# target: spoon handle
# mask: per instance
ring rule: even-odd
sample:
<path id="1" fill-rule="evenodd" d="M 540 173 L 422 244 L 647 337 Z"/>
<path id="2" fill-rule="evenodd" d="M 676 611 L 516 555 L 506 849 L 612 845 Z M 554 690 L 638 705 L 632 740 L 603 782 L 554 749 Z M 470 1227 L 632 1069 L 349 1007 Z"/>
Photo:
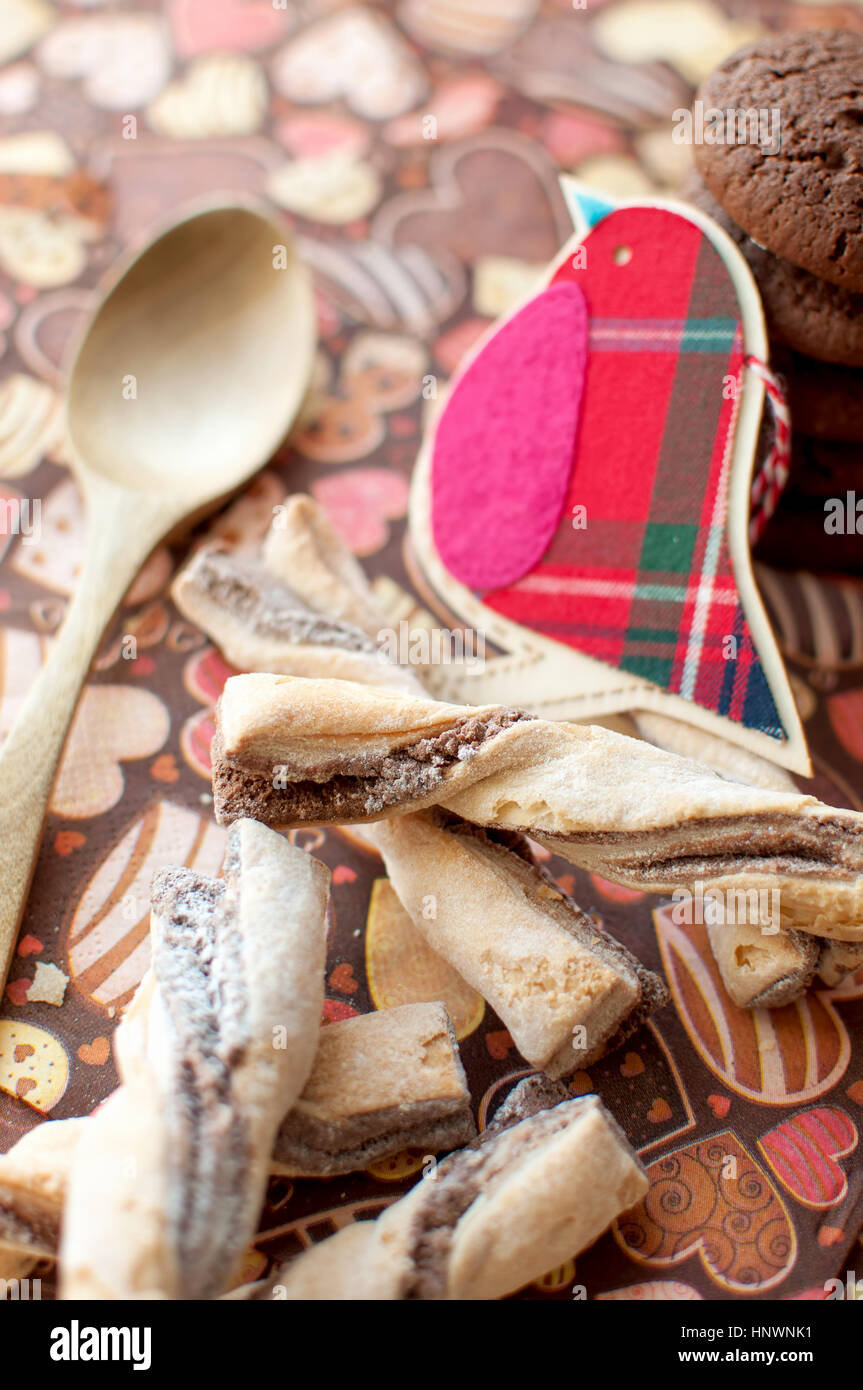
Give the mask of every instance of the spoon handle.
<path id="1" fill-rule="evenodd" d="M 164 528 L 153 524 L 154 517 L 129 512 L 129 499 L 108 487 L 97 486 L 89 499 L 87 556 L 79 584 L 48 658 L 26 698 L 0 756 L 0 995 L 4 986 L 33 875 L 53 781 L 82 686 L 107 623 Z"/>

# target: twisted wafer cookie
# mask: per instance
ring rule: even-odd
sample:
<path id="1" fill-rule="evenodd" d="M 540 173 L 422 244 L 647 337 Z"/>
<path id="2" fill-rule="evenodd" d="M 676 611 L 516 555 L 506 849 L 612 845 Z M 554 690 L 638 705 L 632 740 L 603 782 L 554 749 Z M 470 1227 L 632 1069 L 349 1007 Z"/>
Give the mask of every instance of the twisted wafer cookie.
<path id="1" fill-rule="evenodd" d="M 581 866 L 621 884 L 660 893 L 711 888 L 727 893 L 775 889 L 781 896 L 781 926 L 845 940 L 863 940 L 863 815 L 823 805 L 812 796 L 732 783 L 697 763 L 599 727 L 550 722 L 499 706 L 473 707 L 451 705 L 349 682 L 253 675 L 231 678 L 220 701 L 214 745 L 214 802 L 221 823 L 250 814 L 271 825 L 373 821 L 438 804 L 480 825 L 521 831 Z"/>
<path id="2" fill-rule="evenodd" d="M 622 1213 L 646 1195 L 647 1176 L 620 1129 L 595 1095 L 570 1099 L 564 1087 L 530 1078 L 516 1087 L 476 1144 L 452 1154 L 374 1221 L 355 1224 L 310 1249 L 276 1276 L 272 1289 L 254 1294 L 290 1300 L 485 1300 L 505 1297 L 587 1247 Z"/>
<path id="3" fill-rule="evenodd" d="M 784 931 L 766 937 L 757 927 L 730 924 L 708 926 L 711 946 L 725 984 L 734 1003 L 746 1008 L 781 1007 L 797 998 L 818 978 L 832 990 L 863 965 L 863 940 L 851 941 L 813 936 L 803 931 Z"/>
<path id="4" fill-rule="evenodd" d="M 432 922 L 413 911 L 415 921 L 435 949 L 494 1006 L 526 1059 L 556 1075 L 588 1062 L 630 1033 L 666 997 L 661 983 L 541 877 L 525 856 L 462 825 L 443 830 L 422 817 L 395 838 L 414 837 L 431 874 L 447 878 L 447 908 Z M 378 641 L 385 622 L 359 565 L 341 543 L 322 510 L 308 496 L 286 498 L 257 558 L 207 548 L 194 555 L 174 582 L 174 598 L 186 616 L 203 628 L 235 666 L 301 676 L 342 677 L 424 694 L 414 669 L 392 665 Z M 386 858 L 391 878 L 410 911 L 404 877 L 393 869 L 399 854 L 392 837 Z"/>
<path id="5" fill-rule="evenodd" d="M 848 975 L 859 969 L 863 963 L 863 941 L 826 940 L 821 943 L 821 948 L 817 964 L 817 973 L 820 979 L 831 988 L 837 986 Z"/>
<path id="6" fill-rule="evenodd" d="M 312 498 L 296 494 L 281 505 L 259 556 L 253 558 L 208 549 L 195 553 L 174 582 L 174 599 L 187 617 L 205 630 L 232 663 L 240 668 L 312 677 L 337 677 L 422 692 L 416 672 L 390 665 L 378 640 L 386 622 L 362 570 L 333 529 L 325 513 Z M 741 1007 L 777 1007 L 793 1000 L 809 986 L 819 965 L 818 945 L 805 932 L 783 931 L 766 936 L 757 927 L 729 922 L 707 928 L 718 966 L 730 998 Z M 716 737 L 655 712 L 636 712 L 623 732 L 634 732 L 665 750 L 698 759 L 729 780 L 780 790 L 795 790 L 793 781 L 785 771 Z M 823 979 L 834 986 L 855 965 L 847 950 L 824 961 Z"/>
<path id="7" fill-rule="evenodd" d="M 455 816 L 434 809 L 384 820 L 363 828 L 362 835 L 381 852 L 392 885 L 420 933 L 493 1007 L 525 1060 L 555 1078 L 586 1066 L 627 1039 L 669 997 L 662 981 L 580 910 L 536 863 L 523 836 L 484 830 Z"/>
<path id="8" fill-rule="evenodd" d="M 722 980 L 732 1002 L 743 1009 L 783 1007 L 805 992 L 814 979 L 822 946 L 820 940 L 802 931 L 775 930 L 775 923 L 768 923 L 769 935 L 757 923 L 707 923 L 708 940 Z M 794 792 L 797 786 L 788 771 L 703 730 L 652 711 L 634 713 L 632 718 L 639 735 L 666 751 L 697 759 L 726 779 L 752 786 Z"/>
<path id="9" fill-rule="evenodd" d="M 115 1045 L 122 1085 L 81 1129 L 69 1179 L 61 1245 L 61 1293 L 68 1298 L 210 1298 L 227 1286 L 257 1226 L 273 1140 L 280 1121 L 302 1091 L 314 1059 L 323 994 L 328 876 L 326 868 L 259 824 L 246 820 L 234 827 L 227 846 L 224 881 L 204 879 L 184 868 L 159 871 L 152 895 L 153 964 L 116 1032 Z"/>
<path id="10" fill-rule="evenodd" d="M 302 1093 L 279 1127 L 270 1159 L 270 1171 L 295 1176 L 328 1176 L 351 1172 L 411 1147 L 432 1155 L 467 1142 L 475 1134 L 469 1093 L 450 1019 L 443 1003 L 412 1003 L 344 1020 L 322 1028 L 312 1071 Z"/>
<path id="11" fill-rule="evenodd" d="M 724 922 L 707 924 L 708 938 L 724 984 L 733 1003 L 744 1008 L 776 1008 L 788 1004 L 805 992 L 817 975 L 832 988 L 863 962 L 863 944 L 821 940 L 799 930 L 777 930 L 771 921 L 769 934 L 753 923 Z M 632 716 L 640 736 L 670 752 L 696 758 L 729 780 L 751 786 L 796 792 L 796 783 L 787 771 L 702 730 L 654 712 L 637 712 Z"/>
<path id="12" fill-rule="evenodd" d="M 468 1143 L 476 1134 L 468 1089 L 449 1015 L 441 1002 L 413 1003 L 332 1023 L 320 1030 L 314 1064 L 303 1091 L 277 1129 L 267 1167 L 270 1173 L 294 1176 L 331 1176 L 351 1172 L 412 1147 L 431 1155 Z M 95 1116 L 40 1123 L 0 1158 L 0 1269 L 21 1276 L 40 1259 L 55 1259 L 59 1247 L 61 1219 L 76 1148 L 83 1135 L 99 1118 Z"/>
<path id="13" fill-rule="evenodd" d="M 6 1272 L 1 1277 L 23 1276 L 38 1260 L 55 1256 L 59 1239 L 60 1217 L 75 1148 L 87 1119 L 68 1119 L 42 1123 L 26 1134 L 6 1153 L 0 1156 L 0 1268 Z"/>
<path id="14" fill-rule="evenodd" d="M 420 692 L 421 687 L 412 671 L 389 660 L 379 637 L 387 625 L 360 566 L 342 544 L 322 509 L 310 497 L 296 495 L 283 502 L 258 556 L 206 546 L 194 553 L 173 582 L 172 596 L 183 616 L 209 634 L 230 664 L 242 670 L 340 678 Z"/>

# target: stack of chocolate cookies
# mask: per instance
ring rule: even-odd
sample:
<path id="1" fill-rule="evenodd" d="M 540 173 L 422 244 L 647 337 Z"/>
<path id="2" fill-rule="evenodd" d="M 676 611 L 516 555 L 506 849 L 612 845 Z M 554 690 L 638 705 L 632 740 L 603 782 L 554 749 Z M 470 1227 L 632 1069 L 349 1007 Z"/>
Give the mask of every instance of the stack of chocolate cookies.
<path id="1" fill-rule="evenodd" d="M 770 36 L 733 54 L 710 75 L 696 96 L 705 113 L 704 130 L 722 131 L 721 122 L 711 126 L 707 113 L 726 113 L 725 140 L 694 146 L 695 167 L 684 192 L 695 205 L 715 219 L 739 246 L 759 286 L 771 342 L 771 364 L 786 380 L 794 437 L 791 476 L 784 498 L 763 539 L 758 555 L 774 562 L 799 565 L 803 545 L 808 567 L 863 570 L 863 549 L 856 534 L 825 528 L 825 503 L 835 496 L 844 498 L 855 476 L 863 496 L 863 35 L 839 30 L 817 30 Z"/>

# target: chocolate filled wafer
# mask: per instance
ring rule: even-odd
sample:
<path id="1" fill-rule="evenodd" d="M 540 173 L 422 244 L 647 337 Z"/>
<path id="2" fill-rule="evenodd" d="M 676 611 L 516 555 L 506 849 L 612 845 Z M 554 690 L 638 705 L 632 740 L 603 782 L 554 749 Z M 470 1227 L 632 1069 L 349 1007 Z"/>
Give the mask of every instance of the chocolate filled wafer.
<path id="1" fill-rule="evenodd" d="M 350 1172 L 411 1147 L 432 1155 L 465 1144 L 475 1133 L 469 1094 L 451 1022 L 442 1003 L 410 1004 L 329 1024 L 321 1032 L 313 1070 L 302 1093 L 281 1124 L 274 1141 L 270 1170 L 293 1176 L 327 1176 Z"/>
<path id="2" fill-rule="evenodd" d="M 837 987 L 846 976 L 855 972 L 863 965 L 863 942 L 857 941 L 830 940 L 822 942 L 817 964 L 817 974 L 821 981 L 830 987 Z"/>
<path id="3" fill-rule="evenodd" d="M 61 1211 L 75 1148 L 86 1123 L 85 1118 L 43 1122 L 22 1137 L 7 1153 L 0 1155 L 0 1251 L 4 1257 L 19 1257 L 23 1271 L 40 1259 L 54 1256 L 58 1245 Z"/>
<path id="4" fill-rule="evenodd" d="M 247 814 L 277 826 L 338 822 L 372 822 L 437 804 L 481 825 L 523 832 L 584 868 L 631 887 L 665 894 L 678 889 L 777 890 L 782 905 L 779 926 L 847 940 L 863 939 L 863 814 L 824 805 L 812 796 L 732 783 L 696 762 L 596 726 L 554 723 L 500 706 L 457 706 L 348 682 L 256 675 L 235 677 L 226 684 L 219 706 L 213 780 L 216 815 L 223 824 Z"/>
<path id="5" fill-rule="evenodd" d="M 295 594 L 313 610 L 358 628 L 374 639 L 385 619 L 376 602 L 362 567 L 337 533 L 323 508 L 306 494 L 296 494 L 285 498 L 262 547 L 262 561 L 274 578 L 289 586 Z"/>
<path id="6" fill-rule="evenodd" d="M 739 1008 L 776 1008 L 788 1004 L 805 992 L 814 979 L 822 945 L 817 937 L 800 931 L 764 931 L 758 923 L 734 923 L 708 924 L 708 934 L 712 951 L 730 998 Z"/>
<path id="7" fill-rule="evenodd" d="M 469 1143 L 475 1133 L 470 1097 L 451 1022 L 441 1002 L 409 1004 L 332 1023 L 320 1029 L 314 1064 L 303 1091 L 277 1130 L 267 1166 L 269 1173 L 294 1176 L 329 1176 L 351 1172 L 410 1148 L 432 1155 Z M 62 1214 L 75 1149 L 96 1116 L 41 1123 L 0 1158 L 0 1258 L 17 1257 L 26 1264 L 57 1255 Z"/>
<path id="8" fill-rule="evenodd" d="M 632 1034 L 669 997 L 662 982 L 570 900 L 535 862 L 524 837 L 480 828 L 453 815 L 433 809 L 368 825 L 362 834 L 379 850 L 399 899 L 430 946 L 492 1005 L 526 1061 L 556 1077 L 587 1065 Z"/>
<path id="9" fill-rule="evenodd" d="M 505 1107 L 475 1144 L 454 1153 L 373 1222 L 356 1223 L 310 1249 L 277 1275 L 268 1296 L 290 1300 L 485 1300 L 505 1297 L 587 1247 L 622 1213 L 646 1195 L 647 1175 L 618 1126 L 595 1095 L 569 1099 L 566 1090 L 529 1078 L 517 1087 Z"/>
<path id="10" fill-rule="evenodd" d="M 784 1006 L 803 994 L 813 981 L 823 944 L 805 932 L 782 930 L 769 912 L 771 903 L 778 908 L 782 901 L 768 900 L 765 921 L 725 921 L 707 925 L 711 949 L 730 999 L 740 1008 L 775 1008 Z M 640 735 L 664 750 L 695 758 L 729 781 L 786 792 L 796 792 L 796 785 L 789 772 L 712 734 L 654 712 L 637 712 L 633 719 Z M 756 917 L 749 909 L 749 899 L 745 893 L 742 900 L 747 916 Z"/>
<path id="11" fill-rule="evenodd" d="M 224 881 L 207 879 L 185 868 L 159 871 L 152 889 L 152 967 L 116 1033 L 115 1046 L 122 1085 L 85 1124 L 76 1146 L 66 1195 L 61 1244 L 61 1293 L 64 1298 L 211 1298 L 227 1287 L 255 1230 L 264 1194 L 270 1153 L 278 1124 L 302 1091 L 314 1061 L 322 999 L 329 875 L 322 865 L 261 825 L 246 820 L 235 827 L 227 845 Z"/>
<path id="12" fill-rule="evenodd" d="M 172 595 L 183 616 L 206 632 L 233 666 L 240 670 L 342 678 L 408 690 L 420 688 L 412 671 L 390 660 L 380 638 L 388 627 L 359 564 L 343 545 L 320 507 L 310 497 L 295 495 L 283 502 L 258 556 L 207 546 L 194 553 L 173 582 Z"/>

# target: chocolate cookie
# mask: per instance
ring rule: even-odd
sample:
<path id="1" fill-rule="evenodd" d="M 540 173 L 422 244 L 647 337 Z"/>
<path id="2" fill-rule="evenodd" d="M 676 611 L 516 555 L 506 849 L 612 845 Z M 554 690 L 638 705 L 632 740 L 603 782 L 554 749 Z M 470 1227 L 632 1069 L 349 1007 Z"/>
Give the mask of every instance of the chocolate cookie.
<path id="1" fill-rule="evenodd" d="M 802 563 L 809 572 L 842 575 L 863 574 L 863 548 L 860 535 L 849 525 L 827 529 L 828 514 L 837 506 L 844 507 L 848 493 L 859 496 L 863 479 L 863 453 L 857 444 L 814 440 L 795 432 L 793 440 L 790 476 L 776 509 L 754 551 L 756 560 L 775 567 L 799 570 Z"/>
<path id="2" fill-rule="evenodd" d="M 774 356 L 772 365 L 784 377 L 794 430 L 818 440 L 863 443 L 863 370 L 817 361 L 796 352 L 786 351 Z"/>
<path id="3" fill-rule="evenodd" d="M 863 35 L 839 30 L 820 30 L 773 35 L 743 48 L 720 64 L 697 92 L 708 120 L 708 111 L 765 113 L 765 120 L 778 113 L 779 141 L 767 147 L 739 137 L 737 142 L 696 144 L 695 161 L 708 187 L 727 212 L 752 237 L 780 257 L 850 291 L 863 292 L 863 236 L 860 229 L 863 204 Z"/>
<path id="4" fill-rule="evenodd" d="M 863 367 L 863 295 L 851 292 L 816 276 L 767 250 L 752 239 L 717 201 L 697 172 L 693 171 L 682 191 L 684 197 L 715 220 L 735 241 L 750 266 L 758 285 L 771 337 L 808 357 L 847 367 Z"/>
<path id="5" fill-rule="evenodd" d="M 821 441 L 810 438 L 797 431 L 794 435 L 791 453 L 788 487 L 792 492 L 808 499 L 813 509 L 823 515 L 822 500 L 830 497 L 843 496 L 848 490 L 859 492 L 863 470 L 863 452 L 856 444 L 837 441 Z"/>

